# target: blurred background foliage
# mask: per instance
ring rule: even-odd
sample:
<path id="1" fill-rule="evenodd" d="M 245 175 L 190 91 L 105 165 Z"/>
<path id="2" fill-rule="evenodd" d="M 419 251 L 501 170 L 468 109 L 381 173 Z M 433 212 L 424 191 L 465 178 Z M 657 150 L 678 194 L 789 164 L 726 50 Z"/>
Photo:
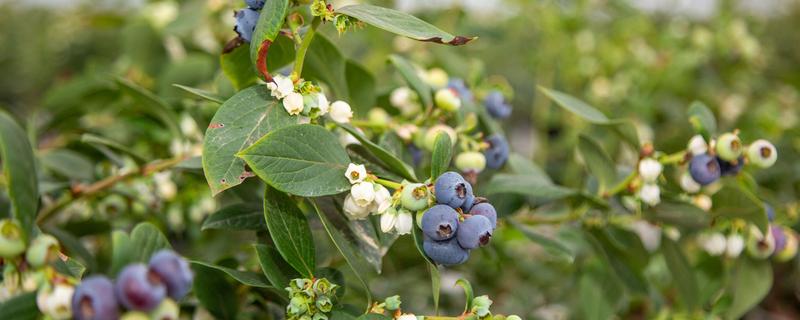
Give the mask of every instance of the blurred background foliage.
<path id="1" fill-rule="evenodd" d="M 658 150 L 681 150 L 692 134 L 685 112 L 692 101 L 701 100 L 716 113 L 722 132 L 740 128 L 745 141 L 766 137 L 780 149 L 779 165 L 754 175 L 762 187 L 760 196 L 774 205 L 780 215 L 795 222 L 800 191 L 800 126 L 800 31 L 800 5 L 798 1 L 648 1 L 596 0 L 556 1 L 504 0 L 480 1 L 368 1 L 407 10 L 444 29 L 480 38 L 464 47 L 448 47 L 412 42 L 369 27 L 339 36 L 329 26 L 325 30 L 345 55 L 361 63 L 377 77 L 379 92 L 386 93 L 400 82 L 385 59 L 396 51 L 427 67 L 442 67 L 454 76 L 473 79 L 492 74 L 491 83 L 513 89 L 514 112 L 506 128 L 515 152 L 532 158 L 562 185 L 581 187 L 586 183 L 583 168 L 576 160 L 574 145 L 579 132 L 590 132 L 601 141 L 610 134 L 558 109 L 539 93 L 537 86 L 553 87 L 581 98 L 610 115 L 635 119 L 643 141 L 652 141 Z M 219 55 L 225 43 L 233 37 L 233 11 L 243 6 L 240 0 L 151 1 L 5 1 L 0 1 L 0 102 L 26 123 L 32 140 L 36 141 L 46 183 L 42 191 L 46 203 L 55 203 L 76 182 L 90 182 L 137 165 L 138 158 L 151 160 L 196 153 L 205 127 L 218 105 L 195 99 L 172 84 L 180 84 L 204 89 L 226 98 L 235 91 L 219 69 Z M 573 228 L 544 226 L 536 229 L 547 234 L 559 234 L 576 253 L 575 262 L 545 253 L 512 227 L 499 232 L 490 250 L 480 250 L 466 265 L 443 273 L 443 305 L 457 312 L 464 298 L 452 284 L 461 275 L 470 279 L 478 294 L 489 294 L 503 313 L 550 319 L 618 314 L 625 318 L 664 316 L 663 308 L 675 299 L 675 292 L 656 292 L 633 298 L 627 296 Z M 177 170 L 151 178 L 134 179 L 100 195 L 81 200 L 51 219 L 93 251 L 108 246 L 107 231 L 114 227 L 127 227 L 146 219 L 165 227 L 176 246 L 197 260 L 252 257 L 247 234 L 234 235 L 243 241 L 231 241 L 230 232 L 200 231 L 204 216 L 234 199 L 258 198 L 260 194 L 232 191 L 213 200 L 197 164 L 188 163 Z M 401 294 L 405 305 L 431 309 L 428 274 L 410 239 L 401 239 L 387 257 L 383 275 L 370 282 L 378 297 Z M 800 270 L 796 261 L 776 266 L 775 286 L 769 296 L 749 317 L 800 318 Z M 657 285 L 670 286 L 663 261 L 654 261 L 647 269 L 647 278 Z M 621 165 L 634 165 L 637 155 L 625 149 L 609 149 Z M 125 148 L 125 152 L 99 144 L 86 143 L 86 135 L 107 137 Z M 108 263 L 108 256 L 86 257 L 90 271 Z M 319 250 L 323 261 L 337 262 L 340 258 L 331 250 Z M 347 294 L 357 296 L 359 289 L 352 285 Z M 184 138 L 174 139 L 170 132 L 179 131 Z M 157 97 L 142 93 L 142 88 L 152 91 Z M 317 244 L 328 243 L 320 233 Z M 337 8 L 346 1 L 332 1 Z M 692 260 L 701 266 L 702 256 Z"/>

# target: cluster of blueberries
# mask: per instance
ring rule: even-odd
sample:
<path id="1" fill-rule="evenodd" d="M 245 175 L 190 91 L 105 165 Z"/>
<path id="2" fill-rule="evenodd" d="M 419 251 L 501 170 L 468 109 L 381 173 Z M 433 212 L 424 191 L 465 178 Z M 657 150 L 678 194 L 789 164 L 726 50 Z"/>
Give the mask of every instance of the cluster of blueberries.
<path id="1" fill-rule="evenodd" d="M 81 320 L 98 319 L 120 319 L 120 305 L 130 311 L 123 316 L 127 319 L 169 318 L 173 319 L 177 317 L 178 308 L 175 302 L 183 298 L 192 287 L 193 275 L 186 260 L 172 250 L 161 250 L 152 256 L 148 264 L 138 263 L 128 265 L 120 273 L 115 283 L 105 276 L 99 275 L 89 277 L 83 280 L 74 293 L 72 300 L 72 307 L 74 319 Z M 172 314 L 168 317 L 157 316 L 161 313 Z M 152 312 L 149 318 L 145 313 Z"/>
<path id="2" fill-rule="evenodd" d="M 235 12 L 236 23 L 234 29 L 234 31 L 238 34 L 240 38 L 247 42 L 250 42 L 260 15 L 260 11 L 263 7 L 265 3 L 265 0 L 245 0 L 247 7 Z"/>
<path id="3" fill-rule="evenodd" d="M 469 258 L 469 250 L 475 249 L 488 244 L 497 223 L 497 214 L 495 208 L 484 199 L 474 196 L 471 184 L 464 179 L 460 174 L 451 171 L 445 173 L 438 177 L 434 186 L 434 192 L 437 204 L 425 211 L 421 220 L 421 226 L 424 236 L 423 248 L 427 256 L 438 264 L 449 266 L 463 263 Z"/>
<path id="4" fill-rule="evenodd" d="M 694 181 L 703 186 L 711 184 L 724 176 L 735 176 L 740 172 L 746 162 L 764 168 L 772 166 L 777 159 L 777 152 L 774 146 L 766 140 L 757 140 L 746 148 L 736 133 L 725 133 L 712 143 L 713 148 L 709 148 L 699 135 L 690 141 L 689 150 L 692 156 L 688 166 L 689 174 Z"/>

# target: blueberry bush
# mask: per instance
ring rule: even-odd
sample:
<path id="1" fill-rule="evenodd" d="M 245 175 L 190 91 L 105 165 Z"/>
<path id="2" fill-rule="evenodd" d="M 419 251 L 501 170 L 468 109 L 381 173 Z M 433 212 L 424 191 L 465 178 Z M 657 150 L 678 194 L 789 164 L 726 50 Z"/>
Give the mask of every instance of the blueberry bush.
<path id="1" fill-rule="evenodd" d="M 20 81 L 2 81 L 0 120 L 0 319 L 581 319 L 719 319 L 798 318 L 798 275 L 798 115 L 797 40 L 774 29 L 798 14 L 790 12 L 764 20 L 750 17 L 732 6 L 721 6 L 715 16 L 699 20 L 642 13 L 624 1 L 504 1 L 495 8 L 422 9 L 418 18 L 383 1 L 345 4 L 323 0 L 189 1 L 151 1 L 136 9 L 74 8 L 61 13 L 0 4 L 0 27 L 34 24 L 43 45 L 4 35 L 0 65 Z"/>

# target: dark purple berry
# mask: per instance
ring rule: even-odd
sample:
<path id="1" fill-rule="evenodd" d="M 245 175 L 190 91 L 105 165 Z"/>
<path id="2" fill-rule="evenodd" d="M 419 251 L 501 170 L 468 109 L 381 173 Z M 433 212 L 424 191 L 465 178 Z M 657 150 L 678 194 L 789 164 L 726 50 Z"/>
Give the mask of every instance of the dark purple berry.
<path id="1" fill-rule="evenodd" d="M 157 307 L 166 296 L 166 286 L 161 281 L 160 277 L 154 273 L 149 271 L 146 265 L 142 264 L 131 264 L 124 268 L 119 275 L 116 284 L 115 289 L 117 298 L 123 306 L 130 310 L 149 311 Z"/>
<path id="2" fill-rule="evenodd" d="M 718 180 L 721 175 L 721 170 L 719 161 L 714 157 L 707 154 L 701 154 L 693 157 L 689 163 L 689 172 L 692 178 L 699 184 L 704 186 L 712 183 Z"/>
<path id="3" fill-rule="evenodd" d="M 740 172 L 744 165 L 744 156 L 740 156 L 737 161 L 733 162 L 729 162 L 721 159 L 717 157 L 720 167 L 720 172 L 722 176 L 735 176 Z"/>
<path id="4" fill-rule="evenodd" d="M 459 232 L 457 233 L 456 237 L 460 246 L 466 249 L 474 249 L 486 245 L 490 242 L 493 230 L 491 221 L 487 217 L 480 215 L 474 215 L 469 217 L 460 223 L 458 228 Z"/>
<path id="5" fill-rule="evenodd" d="M 488 112 L 491 116 L 495 118 L 502 119 L 509 117 L 512 111 L 512 107 L 506 103 L 505 98 L 501 92 L 496 90 L 492 90 L 484 99 L 484 104 Z"/>
<path id="6" fill-rule="evenodd" d="M 245 8 L 240 10 L 235 13 L 236 23 L 234 30 L 241 38 L 247 42 L 250 42 L 257 23 L 259 16 L 259 12 L 255 10 L 249 8 Z"/>
<path id="7" fill-rule="evenodd" d="M 484 151 L 486 157 L 486 161 L 487 167 L 494 169 L 498 169 L 502 167 L 508 159 L 509 155 L 509 146 L 507 140 L 502 136 L 498 134 L 493 134 L 486 139 L 486 141 L 489 145 L 489 148 Z"/>
<path id="8" fill-rule="evenodd" d="M 173 251 L 164 249 L 158 252 L 151 257 L 149 264 L 149 270 L 160 277 L 161 281 L 165 284 L 168 296 L 175 300 L 179 300 L 185 296 L 192 287 L 193 275 L 188 263 L 185 259 Z"/>
<path id="9" fill-rule="evenodd" d="M 113 282 L 105 276 L 92 276 L 84 279 L 77 287 L 72 298 L 72 306 L 73 318 L 77 320 L 110 319 L 115 319 L 119 318 L 119 312 L 117 300 L 115 298 Z"/>
<path id="10" fill-rule="evenodd" d="M 453 209 L 458 208 L 464 204 L 468 194 L 467 184 L 469 184 L 461 175 L 453 171 L 449 171 L 442 174 L 436 179 L 435 188 L 436 203 L 448 205 Z"/>
<path id="11" fill-rule="evenodd" d="M 491 223 L 492 229 L 496 228 L 497 217 L 497 213 L 495 208 L 491 204 L 487 202 L 483 202 L 477 204 L 472 207 L 469 213 L 473 215 L 478 215 L 486 217 Z"/>
<path id="12" fill-rule="evenodd" d="M 458 245 L 456 238 L 452 238 L 448 240 L 440 241 L 436 241 L 429 238 L 425 237 L 423 244 L 423 249 L 426 255 L 437 264 L 448 266 L 456 265 L 464 263 L 469 257 L 469 251 Z"/>
<path id="13" fill-rule="evenodd" d="M 249 8 L 256 10 L 261 10 L 263 7 L 265 3 L 265 0 L 245 0 L 245 2 Z"/>
<path id="14" fill-rule="evenodd" d="M 446 240 L 455 236 L 458 226 L 458 213 L 452 208 L 446 205 L 435 205 L 429 209 L 423 214 L 421 223 L 423 232 L 430 238 L 437 241 Z"/>

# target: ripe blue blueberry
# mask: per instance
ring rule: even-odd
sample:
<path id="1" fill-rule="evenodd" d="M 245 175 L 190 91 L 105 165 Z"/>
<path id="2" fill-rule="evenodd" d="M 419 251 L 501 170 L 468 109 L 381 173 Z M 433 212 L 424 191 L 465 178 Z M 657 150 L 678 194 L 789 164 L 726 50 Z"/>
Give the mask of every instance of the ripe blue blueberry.
<path id="1" fill-rule="evenodd" d="M 509 155 L 509 146 L 507 140 L 502 136 L 498 134 L 493 134 L 486 139 L 486 141 L 489 145 L 489 148 L 484 151 L 485 156 L 486 154 L 487 167 L 494 169 L 498 169 L 502 167 L 508 159 Z"/>
<path id="2" fill-rule="evenodd" d="M 732 162 L 726 161 L 718 157 L 718 161 L 720 166 L 720 172 L 722 176 L 735 176 L 740 172 L 744 165 L 744 156 L 740 156 L 736 161 Z"/>
<path id="3" fill-rule="evenodd" d="M 461 206 L 462 212 L 469 212 L 475 203 L 476 199 L 473 193 L 473 191 L 472 187 L 470 183 L 465 183 L 466 189 L 466 195 L 467 195 L 464 202 Z"/>
<path id="4" fill-rule="evenodd" d="M 435 185 L 435 194 L 437 203 L 448 205 L 453 208 L 458 208 L 464 204 L 468 194 L 467 184 L 469 184 L 461 175 L 452 171 L 444 173 L 437 178 Z"/>
<path id="5" fill-rule="evenodd" d="M 437 264 L 448 266 L 456 265 L 464 263 L 469 257 L 469 251 L 461 247 L 458 243 L 455 237 L 448 240 L 440 241 L 436 241 L 429 238 L 425 237 L 423 244 L 423 249 L 426 255 Z"/>
<path id="6" fill-rule="evenodd" d="M 146 265 L 142 264 L 131 264 L 124 268 L 118 276 L 115 288 L 116 295 L 121 304 L 130 310 L 148 311 L 152 310 L 160 304 L 166 296 L 166 286 L 161 281 L 160 277 L 154 273 L 149 271 Z"/>
<path id="7" fill-rule="evenodd" d="M 465 101 L 473 101 L 473 95 L 467 86 L 464 80 L 460 78 L 451 78 L 448 84 L 448 88 L 455 90 L 460 98 Z"/>
<path id="8" fill-rule="evenodd" d="M 484 104 L 488 112 L 491 116 L 495 118 L 502 119 L 509 117 L 512 111 L 512 107 L 508 104 L 507 104 L 503 95 L 500 91 L 492 90 L 484 99 Z"/>
<path id="9" fill-rule="evenodd" d="M 478 215 L 486 217 L 491 223 L 492 229 L 496 228 L 497 217 L 497 213 L 495 208 L 491 204 L 487 202 L 483 202 L 474 205 L 469 212 L 470 214 L 474 215 Z"/>
<path id="10" fill-rule="evenodd" d="M 487 217 L 480 215 L 473 215 L 460 223 L 456 237 L 460 246 L 466 249 L 474 249 L 488 244 L 491 239 L 493 229 L 491 221 Z"/>
<path id="11" fill-rule="evenodd" d="M 259 12 L 255 10 L 249 8 L 245 8 L 240 10 L 235 13 L 236 23 L 234 31 L 236 31 L 241 38 L 247 42 L 250 42 L 258 20 L 259 16 Z"/>
<path id="12" fill-rule="evenodd" d="M 446 205 L 435 205 L 429 209 L 424 213 L 421 221 L 422 229 L 426 236 L 434 240 L 438 241 L 450 239 L 456 234 L 458 226 L 458 213 L 452 208 Z"/>
<path id="13" fill-rule="evenodd" d="M 77 320 L 110 319 L 115 319 L 119 318 L 119 312 L 117 300 L 115 298 L 113 282 L 105 276 L 92 276 L 84 279 L 77 287 L 72 298 L 72 306 L 73 318 Z"/>
<path id="14" fill-rule="evenodd" d="M 692 178 L 699 184 L 704 186 L 712 183 L 718 180 L 721 175 L 721 170 L 719 161 L 714 157 L 707 154 L 702 154 L 693 157 L 689 164 L 689 172 Z"/>
<path id="15" fill-rule="evenodd" d="M 249 8 L 256 10 L 261 10 L 263 7 L 265 3 L 265 0 L 245 0 L 245 2 Z"/>
<path id="16" fill-rule="evenodd" d="M 193 274 L 186 260 L 173 251 L 164 249 L 158 252 L 151 257 L 149 264 L 149 271 L 157 275 L 166 287 L 168 296 L 178 301 L 185 296 L 192 287 Z"/>

